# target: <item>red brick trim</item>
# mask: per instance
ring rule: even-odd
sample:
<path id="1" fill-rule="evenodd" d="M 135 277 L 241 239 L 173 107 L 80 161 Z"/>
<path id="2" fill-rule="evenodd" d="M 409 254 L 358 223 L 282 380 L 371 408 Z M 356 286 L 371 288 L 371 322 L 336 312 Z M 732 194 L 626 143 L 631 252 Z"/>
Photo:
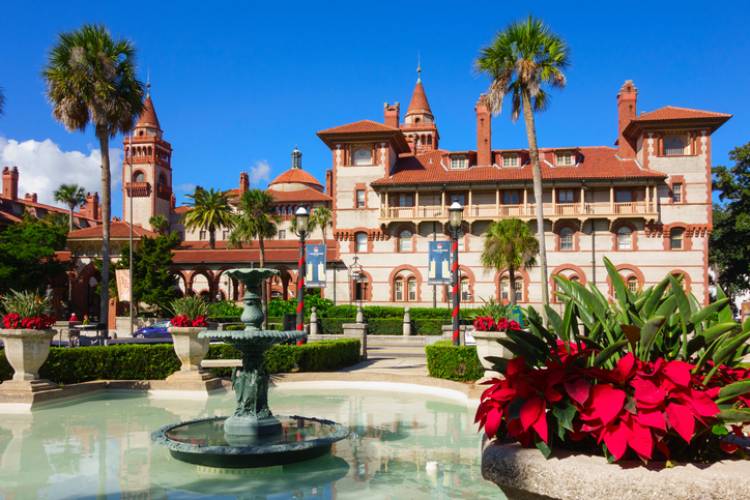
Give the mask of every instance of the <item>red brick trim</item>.
<path id="1" fill-rule="evenodd" d="M 402 302 L 411 302 L 408 298 L 408 291 L 407 282 L 410 277 L 414 277 L 416 281 L 416 303 L 421 301 L 422 278 L 421 274 L 417 268 L 413 266 L 404 264 L 397 267 L 392 270 L 389 276 L 388 282 L 389 284 L 389 297 L 392 302 L 396 302 L 395 293 L 395 281 L 400 274 L 404 273 L 402 276 L 404 281 L 403 290 L 403 294 L 404 294 Z"/>
<path id="2" fill-rule="evenodd" d="M 355 209 L 359 208 L 364 209 L 368 208 L 367 200 L 368 196 L 367 189 L 367 185 L 364 183 L 357 183 L 354 187 L 353 194 L 352 192 L 353 198 L 353 205 L 352 205 Z M 364 191 L 364 207 L 358 207 L 357 200 L 357 195 L 358 191 Z"/>
<path id="3" fill-rule="evenodd" d="M 528 272 L 525 268 L 515 271 L 516 277 L 520 276 L 523 280 L 522 297 L 521 303 L 529 302 L 529 295 L 528 291 L 530 280 Z M 506 304 L 510 303 L 510 300 L 504 301 L 501 298 L 501 288 L 500 284 L 502 279 L 508 275 L 507 270 L 495 273 L 494 282 L 496 286 L 495 296 L 497 301 Z M 514 293 L 514 291 L 509 291 L 510 293 Z"/>
<path id="4" fill-rule="evenodd" d="M 372 295 L 373 281 L 372 277 L 370 273 L 362 269 L 362 274 L 366 276 L 367 280 L 367 285 L 365 288 L 365 293 L 363 301 L 368 302 L 372 300 Z M 356 301 L 355 291 L 356 287 L 356 283 L 350 279 L 349 288 L 350 295 L 352 302 Z"/>
<path id="5" fill-rule="evenodd" d="M 684 175 L 671 175 L 667 183 L 669 187 L 669 204 L 677 205 L 681 205 L 686 203 L 687 193 L 687 186 Z M 681 201 L 676 204 L 673 200 L 673 184 L 681 184 L 682 188 L 681 197 Z"/>
<path id="6" fill-rule="evenodd" d="M 695 227 L 682 222 L 674 222 L 676 223 L 666 224 L 663 227 L 663 249 L 666 251 L 676 251 L 674 252 L 692 250 L 692 237 L 694 233 L 699 233 L 696 235 L 701 235 L 702 232 L 700 227 Z M 673 250 L 671 247 L 671 234 L 673 229 L 683 229 L 683 248 L 678 250 Z"/>
<path id="7" fill-rule="evenodd" d="M 622 220 L 618 220 L 612 224 L 611 230 L 611 242 L 612 240 L 611 250 L 614 251 L 629 252 L 638 250 L 638 232 L 635 226 L 630 222 Z M 622 227 L 628 227 L 631 231 L 631 248 L 630 250 L 618 248 L 617 238 L 618 236 L 617 231 Z"/>

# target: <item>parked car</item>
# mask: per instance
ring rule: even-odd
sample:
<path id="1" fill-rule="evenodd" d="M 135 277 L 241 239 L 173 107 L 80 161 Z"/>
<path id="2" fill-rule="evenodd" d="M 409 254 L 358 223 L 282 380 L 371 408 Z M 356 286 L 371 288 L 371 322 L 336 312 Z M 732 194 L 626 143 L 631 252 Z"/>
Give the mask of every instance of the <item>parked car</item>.
<path id="1" fill-rule="evenodd" d="M 169 334 L 168 329 L 171 325 L 169 320 L 154 322 L 152 325 L 143 327 L 134 332 L 134 338 L 159 338 L 170 339 L 171 335 Z"/>

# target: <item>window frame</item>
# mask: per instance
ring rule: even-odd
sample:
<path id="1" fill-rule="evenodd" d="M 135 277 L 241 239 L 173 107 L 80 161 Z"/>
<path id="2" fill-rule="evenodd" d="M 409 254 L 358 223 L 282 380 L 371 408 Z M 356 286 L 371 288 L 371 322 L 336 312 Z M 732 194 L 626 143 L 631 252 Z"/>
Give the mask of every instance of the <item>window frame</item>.
<path id="1" fill-rule="evenodd" d="M 414 251 L 414 245 L 413 238 L 414 234 L 411 230 L 407 229 L 402 229 L 398 234 L 398 239 L 397 248 L 399 253 L 408 253 Z M 408 237 L 403 235 L 408 232 Z"/>
<path id="2" fill-rule="evenodd" d="M 567 167 L 576 165 L 576 156 L 574 152 L 570 151 L 555 152 L 555 164 L 558 166 L 562 166 Z M 561 160 L 565 157 L 565 161 Z"/>
<path id="3" fill-rule="evenodd" d="M 373 159 L 373 152 L 371 147 L 363 146 L 353 146 L 351 154 L 351 166 L 371 166 L 374 164 Z M 367 153 L 367 162 L 363 164 L 364 157 L 357 159 L 357 153 L 363 151 Z"/>
<path id="4" fill-rule="evenodd" d="M 615 234 L 615 246 L 617 251 L 632 251 L 634 248 L 634 244 L 633 240 L 634 230 L 630 227 L 626 225 L 622 225 L 616 229 Z M 624 240 L 623 239 L 626 235 L 622 232 L 623 230 L 627 231 L 627 246 L 623 246 L 622 244 Z"/>
<path id="5" fill-rule="evenodd" d="M 512 154 L 502 154 L 502 166 L 505 168 L 511 168 L 518 167 L 520 163 L 520 155 L 510 153 Z"/>
<path id="6" fill-rule="evenodd" d="M 460 170 L 468 168 L 469 161 L 468 160 L 468 156 L 464 154 L 459 154 L 455 155 L 450 155 L 450 170 Z"/>
<path id="7" fill-rule="evenodd" d="M 417 284 L 416 277 L 412 276 L 406 279 L 406 296 L 407 302 L 417 302 Z"/>
<path id="8" fill-rule="evenodd" d="M 684 203 L 684 183 L 681 181 L 677 182 L 673 182 L 670 189 L 671 193 L 671 200 L 673 204 L 680 204 Z M 676 191 L 675 187 L 679 187 Z"/>
<path id="9" fill-rule="evenodd" d="M 563 189 L 556 189 L 557 201 L 558 204 L 572 204 L 576 203 L 576 198 L 575 189 L 569 188 Z M 570 200 L 563 200 L 563 193 L 569 196 Z M 569 198 L 566 195 L 565 198 Z"/>
<path id="10" fill-rule="evenodd" d="M 559 229 L 558 233 L 559 243 L 559 251 L 575 251 L 575 235 L 576 231 L 572 228 L 568 226 L 564 226 Z"/>
<path id="11" fill-rule="evenodd" d="M 355 189 L 355 208 L 366 208 L 367 204 L 367 198 L 365 189 Z M 361 200 L 359 199 L 361 194 Z"/>
<path id="12" fill-rule="evenodd" d="M 368 249 L 368 236 L 366 232 L 360 231 L 355 233 L 354 240 L 355 238 L 354 244 L 355 242 L 354 249 L 355 253 L 367 253 Z M 362 244 L 363 248 L 360 247 L 360 244 Z M 360 237 L 364 238 L 360 241 Z"/>
<path id="13" fill-rule="evenodd" d="M 403 302 L 404 296 L 404 281 L 403 277 L 399 276 L 394 279 L 394 302 Z"/>
<path id="14" fill-rule="evenodd" d="M 685 234 L 686 232 L 684 228 L 678 227 L 670 230 L 669 239 L 669 247 L 670 251 L 680 251 L 685 250 L 686 245 L 686 241 Z M 675 241 L 679 242 L 679 247 L 675 247 Z"/>
<path id="15" fill-rule="evenodd" d="M 691 135 L 687 132 L 668 132 L 663 134 L 662 139 L 662 156 L 667 157 L 671 157 L 688 156 L 692 155 L 691 148 Z M 676 149 L 668 149 L 667 142 L 667 138 L 681 137 L 684 141 L 681 151 L 678 154 Z"/>

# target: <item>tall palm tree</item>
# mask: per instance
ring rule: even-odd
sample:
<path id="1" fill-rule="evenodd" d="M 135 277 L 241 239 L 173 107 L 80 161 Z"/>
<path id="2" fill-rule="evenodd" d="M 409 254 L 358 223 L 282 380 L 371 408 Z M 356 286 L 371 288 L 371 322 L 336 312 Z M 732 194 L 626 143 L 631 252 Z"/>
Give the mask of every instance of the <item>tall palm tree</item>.
<path id="1" fill-rule="evenodd" d="M 149 220 L 149 224 L 153 230 L 161 234 L 165 234 L 168 230 L 170 225 L 168 220 L 165 216 L 161 214 L 153 215 Z"/>
<path id="2" fill-rule="evenodd" d="M 69 209 L 69 230 L 73 231 L 73 220 L 75 207 L 81 205 L 86 201 L 86 193 L 83 187 L 81 187 L 76 184 L 62 184 L 53 194 L 55 201 L 67 205 Z"/>
<path id="3" fill-rule="evenodd" d="M 106 323 L 108 315 L 110 248 L 111 179 L 109 151 L 109 140 L 118 134 L 131 130 L 143 107 L 143 85 L 136 77 L 135 50 L 131 42 L 123 39 L 115 40 L 104 26 L 86 24 L 76 31 L 61 33 L 57 43 L 49 53 L 48 62 L 43 72 L 47 87 L 47 95 L 53 107 L 53 116 L 70 131 L 84 131 L 89 124 L 93 127 L 100 146 L 101 158 L 102 236 L 102 283 L 100 297 L 100 321 Z"/>
<path id="4" fill-rule="evenodd" d="M 209 243 L 211 249 L 215 248 L 216 239 L 215 235 L 218 228 L 233 229 L 235 221 L 232 208 L 229 202 L 228 195 L 224 192 L 213 189 L 206 190 L 201 187 L 196 187 L 194 193 L 186 196 L 192 201 L 189 204 L 192 208 L 183 215 L 183 222 L 187 230 L 206 230 L 209 234 Z"/>
<path id="5" fill-rule="evenodd" d="M 542 300 L 545 305 L 549 303 L 544 227 L 542 177 L 537 142 L 534 113 L 543 110 L 548 106 L 549 98 L 544 86 L 563 87 L 566 81 L 563 71 L 570 63 L 567 44 L 540 20 L 530 17 L 526 20 L 514 23 L 498 34 L 490 45 L 482 49 L 476 64 L 477 70 L 488 75 L 492 81 L 484 97 L 492 113 L 496 115 L 501 112 L 503 99 L 507 94 L 511 95 L 512 108 L 511 119 L 516 122 L 522 110 L 525 123 L 533 176 L 533 187 L 536 209 L 537 236 L 539 241 Z"/>
<path id="6" fill-rule="evenodd" d="M 504 219 L 491 223 L 484 237 L 484 247 L 480 259 L 484 269 L 492 269 L 499 272 L 508 270 L 510 301 L 512 305 L 516 306 L 516 296 L 515 292 L 516 280 L 515 272 L 522 268 L 527 268 L 536 264 L 536 256 L 539 252 L 539 242 L 534 236 L 528 224 L 518 219 Z"/>
<path id="7" fill-rule="evenodd" d="M 321 230 L 324 244 L 326 240 L 327 228 L 331 227 L 332 223 L 333 215 L 330 209 L 324 206 L 320 206 L 315 208 L 314 208 L 311 215 L 309 224 L 311 224 L 312 229 L 319 227 Z"/>
<path id="8" fill-rule="evenodd" d="M 259 264 L 261 268 L 265 266 L 265 240 L 271 238 L 277 234 L 277 225 L 280 220 L 275 213 L 273 197 L 268 192 L 258 189 L 250 189 L 241 196 L 238 206 L 238 213 L 235 217 L 235 225 L 229 240 L 231 246 L 241 247 L 243 242 L 247 242 L 257 239 L 259 247 Z M 267 326 L 268 294 L 265 285 L 261 293 L 261 300 L 263 316 L 263 327 Z"/>

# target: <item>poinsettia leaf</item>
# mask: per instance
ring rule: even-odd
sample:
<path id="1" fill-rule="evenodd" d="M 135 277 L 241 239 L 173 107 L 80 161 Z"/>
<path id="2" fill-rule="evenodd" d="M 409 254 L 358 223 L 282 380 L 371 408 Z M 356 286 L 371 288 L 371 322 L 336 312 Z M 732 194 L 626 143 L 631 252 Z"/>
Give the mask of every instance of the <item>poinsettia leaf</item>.
<path id="1" fill-rule="evenodd" d="M 724 436 L 729 434 L 729 431 L 724 424 L 719 424 L 717 423 L 712 426 L 711 430 L 712 434 L 719 436 Z"/>
<path id="2" fill-rule="evenodd" d="M 500 373 L 505 373 L 507 366 L 509 360 L 508 359 L 495 356 L 488 356 L 484 358 L 494 365 L 493 366 L 494 370 Z"/>
<path id="3" fill-rule="evenodd" d="M 507 408 L 507 416 L 508 420 L 514 420 L 520 418 L 520 411 L 526 400 L 522 398 L 517 398 L 510 403 Z"/>
<path id="4" fill-rule="evenodd" d="M 719 392 L 719 397 L 716 401 L 717 403 L 727 401 L 735 398 L 746 393 L 750 392 L 750 380 L 742 380 L 728 385 L 721 388 Z"/>
<path id="5" fill-rule="evenodd" d="M 553 407 L 552 412 L 561 428 L 573 431 L 573 420 L 577 412 L 576 408 L 572 404 L 568 404 L 563 407 L 557 406 Z"/>
<path id="6" fill-rule="evenodd" d="M 551 455 L 552 451 L 549 445 L 543 441 L 541 440 L 535 440 L 535 445 L 537 449 L 541 452 L 546 459 L 548 459 Z"/>

